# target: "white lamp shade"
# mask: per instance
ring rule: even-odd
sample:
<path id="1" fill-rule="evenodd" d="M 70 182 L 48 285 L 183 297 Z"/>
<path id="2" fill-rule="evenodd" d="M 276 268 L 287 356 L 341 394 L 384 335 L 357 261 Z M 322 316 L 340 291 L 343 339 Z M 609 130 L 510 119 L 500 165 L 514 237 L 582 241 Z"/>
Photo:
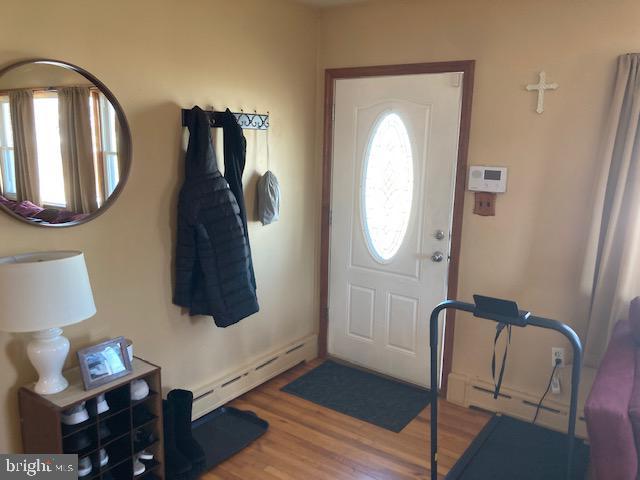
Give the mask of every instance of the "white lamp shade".
<path id="1" fill-rule="evenodd" d="M 0 258 L 0 330 L 10 332 L 32 332 L 75 324 L 93 316 L 96 312 L 92 291 L 83 253 L 76 251 L 54 251 L 23 254 L 10 257 Z"/>

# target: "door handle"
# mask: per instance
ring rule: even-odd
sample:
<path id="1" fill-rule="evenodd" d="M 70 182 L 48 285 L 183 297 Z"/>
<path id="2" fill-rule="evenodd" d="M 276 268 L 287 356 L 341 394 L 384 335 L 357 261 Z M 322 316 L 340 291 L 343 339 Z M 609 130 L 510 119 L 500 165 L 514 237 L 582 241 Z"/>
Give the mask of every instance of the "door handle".
<path id="1" fill-rule="evenodd" d="M 438 263 L 443 261 L 444 259 L 444 255 L 441 251 L 437 251 L 432 254 L 431 259 L 434 262 Z"/>
<path id="2" fill-rule="evenodd" d="M 417 257 L 422 260 L 430 259 L 432 261 L 437 263 L 442 262 L 445 258 L 445 254 L 440 251 L 436 251 L 432 254 L 420 254 L 422 253 L 417 254 Z"/>

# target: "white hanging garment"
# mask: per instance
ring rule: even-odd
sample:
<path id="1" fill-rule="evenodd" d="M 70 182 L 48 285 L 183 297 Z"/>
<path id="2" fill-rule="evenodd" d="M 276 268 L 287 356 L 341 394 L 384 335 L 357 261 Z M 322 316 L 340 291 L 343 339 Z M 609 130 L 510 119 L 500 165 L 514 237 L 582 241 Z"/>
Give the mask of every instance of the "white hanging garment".
<path id="1" fill-rule="evenodd" d="M 279 183 L 275 175 L 269 170 L 258 180 L 258 210 L 259 218 L 263 225 L 267 225 L 276 221 L 279 219 L 280 197 L 280 190 Z"/>
<path id="2" fill-rule="evenodd" d="M 259 179 L 257 184 L 258 208 L 258 215 L 260 220 L 263 225 L 271 224 L 279 219 L 280 199 L 280 188 L 278 180 L 274 173 L 270 169 L 269 137 L 267 129 L 266 137 L 267 145 L 267 170 L 263 176 Z"/>

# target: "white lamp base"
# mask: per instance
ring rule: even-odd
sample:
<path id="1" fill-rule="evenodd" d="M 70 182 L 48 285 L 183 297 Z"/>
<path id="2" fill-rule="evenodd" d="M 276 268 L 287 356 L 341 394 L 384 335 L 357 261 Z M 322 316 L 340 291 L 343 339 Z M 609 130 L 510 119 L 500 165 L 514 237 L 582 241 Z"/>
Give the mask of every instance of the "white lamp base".
<path id="1" fill-rule="evenodd" d="M 68 382 L 61 373 L 69 350 L 69 340 L 62 335 L 62 329 L 58 328 L 52 328 L 39 331 L 32 334 L 32 338 L 27 347 L 27 353 L 30 360 L 39 375 L 39 379 L 34 388 L 35 391 L 40 394 L 52 394 L 60 392 L 64 390 L 68 387 Z"/>

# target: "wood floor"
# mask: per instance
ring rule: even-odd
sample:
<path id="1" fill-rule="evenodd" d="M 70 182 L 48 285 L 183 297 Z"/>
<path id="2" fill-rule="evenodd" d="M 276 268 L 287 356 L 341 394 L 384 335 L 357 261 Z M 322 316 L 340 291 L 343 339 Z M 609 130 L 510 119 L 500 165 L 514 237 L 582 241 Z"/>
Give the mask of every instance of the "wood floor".
<path id="1" fill-rule="evenodd" d="M 430 479 L 429 460 L 429 423 L 430 413 L 428 407 L 400 433 L 395 433 L 325 408 L 280 391 L 282 387 L 319 364 L 318 360 L 294 368 L 232 402 L 235 407 L 253 411 L 270 423 L 270 429 L 265 435 L 247 448 L 205 475 L 202 480 L 369 480 Z M 490 418 L 488 414 L 459 407 L 441 400 L 439 414 L 439 477 L 443 477 Z"/>

